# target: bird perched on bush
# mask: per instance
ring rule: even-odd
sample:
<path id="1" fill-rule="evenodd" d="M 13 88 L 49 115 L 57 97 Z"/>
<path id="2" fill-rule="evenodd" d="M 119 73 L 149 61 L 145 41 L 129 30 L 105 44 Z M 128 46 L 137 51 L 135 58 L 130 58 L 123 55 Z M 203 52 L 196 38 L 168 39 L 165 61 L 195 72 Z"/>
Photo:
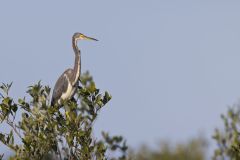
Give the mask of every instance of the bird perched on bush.
<path id="1" fill-rule="evenodd" d="M 56 105 L 61 105 L 62 101 L 64 101 L 70 99 L 74 96 L 76 89 L 78 85 L 78 80 L 80 76 L 81 72 L 81 52 L 78 47 L 77 44 L 78 40 L 92 40 L 97 41 L 99 40 L 83 35 L 85 34 L 79 33 L 74 33 L 73 37 L 72 38 L 72 46 L 75 54 L 75 58 L 74 69 L 70 68 L 64 71 L 64 72 L 58 79 L 55 85 L 52 96 L 51 104 L 52 106 L 58 104 Z"/>

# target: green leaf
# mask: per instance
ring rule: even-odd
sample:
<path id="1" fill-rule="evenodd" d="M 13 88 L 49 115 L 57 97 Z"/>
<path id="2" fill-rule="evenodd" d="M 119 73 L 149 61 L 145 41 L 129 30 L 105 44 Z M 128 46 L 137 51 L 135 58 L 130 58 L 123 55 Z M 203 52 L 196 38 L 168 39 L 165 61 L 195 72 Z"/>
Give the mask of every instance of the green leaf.
<path id="1" fill-rule="evenodd" d="M 88 89 L 90 93 L 94 93 L 96 89 L 96 87 L 95 83 L 91 81 L 89 86 Z"/>
<path id="2" fill-rule="evenodd" d="M 110 101 L 112 97 L 106 90 L 103 100 L 103 103 L 104 105 Z"/>
<path id="3" fill-rule="evenodd" d="M 0 134 L 0 141 L 5 144 L 5 135 L 1 133 Z"/>
<path id="4" fill-rule="evenodd" d="M 11 104 L 12 100 L 10 97 L 7 97 L 3 99 L 3 104 L 7 105 L 8 106 Z"/>

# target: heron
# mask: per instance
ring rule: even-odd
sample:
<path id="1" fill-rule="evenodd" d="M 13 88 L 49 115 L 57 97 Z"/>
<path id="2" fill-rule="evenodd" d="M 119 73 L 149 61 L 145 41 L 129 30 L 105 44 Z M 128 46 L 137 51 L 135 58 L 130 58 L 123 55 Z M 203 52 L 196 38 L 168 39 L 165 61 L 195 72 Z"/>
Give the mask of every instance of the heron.
<path id="1" fill-rule="evenodd" d="M 78 85 L 78 80 L 80 76 L 81 72 L 81 52 L 77 45 L 78 40 L 91 40 L 98 41 L 97 39 L 86 36 L 84 34 L 77 32 L 72 36 L 72 45 L 75 55 L 75 60 L 74 67 L 69 69 L 65 70 L 62 74 L 58 79 L 54 87 L 53 93 L 52 96 L 51 105 L 53 106 L 57 104 L 57 105 L 61 105 L 63 101 L 71 99 L 74 95 L 76 91 L 76 89 Z"/>

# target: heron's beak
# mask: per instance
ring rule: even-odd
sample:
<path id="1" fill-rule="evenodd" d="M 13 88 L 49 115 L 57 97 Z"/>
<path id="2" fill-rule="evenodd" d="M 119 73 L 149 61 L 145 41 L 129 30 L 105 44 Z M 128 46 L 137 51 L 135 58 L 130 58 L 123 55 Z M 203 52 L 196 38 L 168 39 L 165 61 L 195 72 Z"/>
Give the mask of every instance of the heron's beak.
<path id="1" fill-rule="evenodd" d="M 91 40 L 98 41 L 97 39 L 85 36 L 82 37 L 82 38 L 87 40 Z"/>

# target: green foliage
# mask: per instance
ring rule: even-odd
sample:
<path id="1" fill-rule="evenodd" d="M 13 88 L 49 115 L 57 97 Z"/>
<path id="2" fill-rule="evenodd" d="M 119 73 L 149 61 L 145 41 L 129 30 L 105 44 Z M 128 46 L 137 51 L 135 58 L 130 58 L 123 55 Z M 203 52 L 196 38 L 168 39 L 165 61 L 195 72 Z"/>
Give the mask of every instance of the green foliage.
<path id="1" fill-rule="evenodd" d="M 11 129 L 9 133 L 0 132 L 0 141 L 15 153 L 10 159 L 38 160 L 45 159 L 60 159 L 68 160 L 81 159 L 85 160 L 96 159 L 104 160 L 110 158 L 106 155 L 110 153 L 109 152 L 118 150 L 121 153 L 119 158 L 111 158 L 114 159 L 126 159 L 126 155 L 127 147 L 125 142 L 122 137 L 115 136 L 111 137 L 106 133 L 103 132 L 103 140 L 97 140 L 92 137 L 93 124 L 97 117 L 100 110 L 108 103 L 112 96 L 107 92 L 100 94 L 100 90 L 96 88 L 96 86 L 92 78 L 89 73 L 85 73 L 81 78 L 80 82 L 83 86 L 78 86 L 77 92 L 75 96 L 75 99 L 63 102 L 63 107 L 54 106 L 50 106 L 50 88 L 47 86 L 42 86 L 40 82 L 34 85 L 29 87 L 27 92 L 30 96 L 30 100 L 26 100 L 26 98 L 20 98 L 17 103 L 9 95 L 9 90 L 12 85 L 2 84 L 0 87 L 1 91 L 0 92 L 0 125 L 4 123 L 8 124 Z M 22 143 L 18 144 L 14 143 L 17 135 L 21 140 Z M 15 118 L 17 114 L 21 114 L 21 119 L 17 121 Z M 4 156 L 0 154 L 0 159 Z"/>
<path id="2" fill-rule="evenodd" d="M 200 138 L 198 139 L 194 139 L 185 144 L 177 144 L 177 145 L 173 147 L 168 144 L 170 143 L 162 143 L 160 149 L 158 150 L 153 150 L 149 148 L 146 146 L 142 146 L 142 148 L 138 151 L 137 152 L 131 151 L 129 155 L 130 159 L 135 160 L 204 160 L 205 158 L 205 152 L 207 144 L 205 140 L 206 139 Z"/>
<path id="3" fill-rule="evenodd" d="M 126 144 L 126 141 L 123 141 L 123 137 L 121 136 L 116 136 L 110 137 L 108 133 L 102 132 L 103 138 L 104 138 L 104 142 L 106 143 L 108 148 L 112 151 L 115 152 L 113 151 L 119 150 L 121 153 L 123 155 L 118 158 L 120 160 L 125 160 L 127 158 L 126 153 L 127 155 L 127 150 L 128 148 Z M 111 158 L 112 160 L 116 160 L 116 158 Z"/>
<path id="4" fill-rule="evenodd" d="M 215 135 L 214 133 L 213 137 L 217 143 L 218 147 L 215 151 L 214 153 L 213 160 L 224 159 L 239 160 L 240 158 L 240 127 L 240 107 L 238 106 L 234 106 L 236 107 L 229 108 L 227 114 L 225 115 L 221 115 L 221 117 L 224 123 L 224 130 L 215 129 Z"/>
<path id="5" fill-rule="evenodd" d="M 76 95 L 73 99 L 63 102 L 63 106 L 50 106 L 50 95 L 51 89 L 47 86 L 43 86 L 40 81 L 36 84 L 28 87 L 27 94 L 29 94 L 28 98 L 20 98 L 16 101 L 8 94 L 12 84 L 4 84 L 0 85 L 0 125 L 7 124 L 10 128 L 9 132 L 0 131 L 0 142 L 14 152 L 13 156 L 8 159 L 13 160 L 36 160 L 49 159 L 72 160 L 78 159 L 85 160 L 177 160 L 205 160 L 205 154 L 206 142 L 203 138 L 198 139 L 194 139 L 185 144 L 177 144 L 174 148 L 167 143 L 163 143 L 159 150 L 152 150 L 145 146 L 137 151 L 131 151 L 127 157 L 128 148 L 124 139 L 120 136 L 109 136 L 107 132 L 102 132 L 102 139 L 97 139 L 92 136 L 93 125 L 97 118 L 100 110 L 112 99 L 111 95 L 107 92 L 101 93 L 87 71 L 79 80 L 79 84 Z M 229 109 L 226 115 L 220 115 L 225 125 L 223 130 L 216 129 L 213 137 L 218 146 L 215 150 L 212 160 L 223 160 L 227 159 L 236 160 L 240 160 L 240 106 L 236 106 Z M 0 160 L 4 159 L 4 153 L 0 153 Z M 21 139 L 20 143 L 16 143 L 16 138 Z M 17 115 L 21 117 L 16 119 Z"/>

